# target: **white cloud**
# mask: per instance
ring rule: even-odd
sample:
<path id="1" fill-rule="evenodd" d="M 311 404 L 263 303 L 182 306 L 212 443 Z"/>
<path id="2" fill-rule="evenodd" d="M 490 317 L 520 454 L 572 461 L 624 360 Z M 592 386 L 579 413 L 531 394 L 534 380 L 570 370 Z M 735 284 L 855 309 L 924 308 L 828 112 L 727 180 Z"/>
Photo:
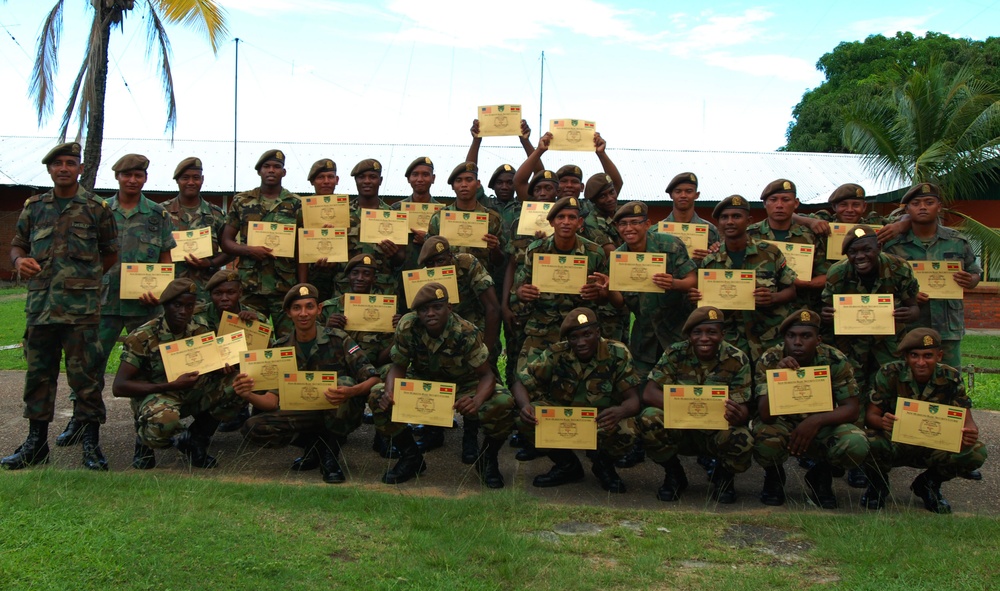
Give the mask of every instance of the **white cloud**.
<path id="1" fill-rule="evenodd" d="M 714 52 L 704 56 L 705 62 L 710 65 L 761 77 L 773 77 L 796 82 L 802 82 L 814 85 L 822 81 L 823 77 L 816 69 L 814 65 L 804 59 L 781 55 L 733 55 L 727 52 Z"/>
<path id="2" fill-rule="evenodd" d="M 926 24 L 939 13 L 935 13 L 919 16 L 889 16 L 863 20 L 852 23 L 847 29 L 848 33 L 860 40 L 866 38 L 871 35 L 880 34 L 887 37 L 893 37 L 898 31 L 909 32 L 922 37 L 928 30 Z"/>
<path id="3" fill-rule="evenodd" d="M 745 9 L 742 14 L 728 15 L 720 15 L 709 13 L 703 13 L 697 17 L 681 14 L 672 16 L 677 31 L 659 46 L 674 55 L 684 57 L 694 53 L 701 53 L 724 47 L 731 47 L 747 43 L 759 38 L 765 33 L 760 24 L 772 18 L 774 13 L 758 8 Z"/>

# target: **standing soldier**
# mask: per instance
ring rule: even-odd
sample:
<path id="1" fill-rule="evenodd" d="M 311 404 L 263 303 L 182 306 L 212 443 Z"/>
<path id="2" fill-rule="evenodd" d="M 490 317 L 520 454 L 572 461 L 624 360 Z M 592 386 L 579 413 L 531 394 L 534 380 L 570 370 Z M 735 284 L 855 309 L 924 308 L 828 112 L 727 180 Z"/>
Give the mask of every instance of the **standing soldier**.
<path id="1" fill-rule="evenodd" d="M 701 218 L 695 210 L 695 202 L 700 196 L 698 189 L 698 178 L 694 173 L 685 172 L 674 176 L 665 188 L 673 203 L 672 211 L 663 221 L 694 224 L 703 224 L 708 226 L 708 249 L 704 250 L 698 249 L 693 252 L 691 258 L 698 263 L 711 253 L 717 250 L 720 239 L 719 231 L 714 224 Z"/>
<path id="2" fill-rule="evenodd" d="M 477 193 L 481 186 L 478 176 L 478 166 L 472 162 L 463 162 L 452 171 L 447 180 L 454 190 L 456 197 L 453 203 L 435 213 L 430 220 L 427 236 L 440 235 L 440 221 L 444 211 L 477 212 L 487 212 L 489 216 L 487 233 L 482 236 L 483 246 L 471 247 L 455 247 L 456 252 L 466 252 L 475 256 L 485 268 L 490 269 L 502 264 L 504 260 L 503 249 L 506 238 L 503 232 L 501 216 L 494 210 L 486 208 L 476 200 Z"/>
<path id="3" fill-rule="evenodd" d="M 390 208 L 398 211 L 402 209 L 402 203 L 441 204 L 430 195 L 430 188 L 436 180 L 433 161 L 429 157 L 423 156 L 412 161 L 405 171 L 405 177 L 412 190 L 412 194 L 405 198 L 392 204 Z M 402 268 L 406 270 L 418 268 L 417 259 L 422 245 L 426 239 L 427 227 L 419 229 L 412 229 L 408 236 L 408 240 L 405 261 Z"/>
<path id="4" fill-rule="evenodd" d="M 336 163 L 332 159 L 324 158 L 313 163 L 307 176 L 307 181 L 313 186 L 315 196 L 333 195 L 339 182 Z M 308 282 L 320 289 L 320 297 L 325 300 L 332 297 L 335 267 L 335 263 L 318 262 L 307 264 L 307 274 Z"/>

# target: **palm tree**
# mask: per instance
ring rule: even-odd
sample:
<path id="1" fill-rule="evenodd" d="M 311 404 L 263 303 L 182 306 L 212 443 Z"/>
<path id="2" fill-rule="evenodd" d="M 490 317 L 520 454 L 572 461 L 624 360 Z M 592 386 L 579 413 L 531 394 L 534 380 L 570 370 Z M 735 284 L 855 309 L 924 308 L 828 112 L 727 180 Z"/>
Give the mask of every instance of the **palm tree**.
<path id="1" fill-rule="evenodd" d="M 93 188 L 101 158 L 103 138 L 106 85 L 108 69 L 108 49 L 112 30 L 117 26 L 121 31 L 125 20 L 136 8 L 137 3 L 146 7 L 147 43 L 150 54 L 155 47 L 167 111 L 166 130 L 173 134 L 177 121 L 176 103 L 169 60 L 171 51 L 164 23 L 178 23 L 205 34 L 214 52 L 227 34 L 226 14 L 218 4 L 211 0 L 87 0 L 94 12 L 86 49 L 63 115 L 60 131 L 60 141 L 65 141 L 70 124 L 74 117 L 78 123 L 75 139 L 80 140 L 86 128 L 86 143 L 83 156 L 84 168 L 80 183 L 88 189 Z M 40 127 L 53 113 L 54 88 L 52 83 L 58 67 L 58 50 L 62 27 L 64 0 L 57 0 L 42 24 L 29 91 L 34 100 Z"/>

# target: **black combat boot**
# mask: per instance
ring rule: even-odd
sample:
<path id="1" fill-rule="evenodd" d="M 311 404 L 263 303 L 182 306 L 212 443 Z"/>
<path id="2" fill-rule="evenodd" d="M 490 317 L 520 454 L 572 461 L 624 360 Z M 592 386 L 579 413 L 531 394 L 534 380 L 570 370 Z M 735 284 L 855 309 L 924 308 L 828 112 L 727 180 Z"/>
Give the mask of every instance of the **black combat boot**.
<path id="1" fill-rule="evenodd" d="M 339 463 L 338 458 L 340 451 L 340 445 L 338 440 L 332 436 L 328 436 L 319 439 L 316 443 L 315 449 L 318 449 L 319 461 L 319 465 L 323 481 L 329 484 L 337 484 L 346 482 L 346 477 Z"/>
<path id="2" fill-rule="evenodd" d="M 47 442 L 48 422 L 36 420 L 29 420 L 29 432 L 24 442 L 17 448 L 13 454 L 0 459 L 0 467 L 11 470 L 18 470 L 33 465 L 48 463 L 49 447 Z"/>
<path id="3" fill-rule="evenodd" d="M 888 475 L 880 472 L 877 468 L 866 466 L 864 469 L 868 485 L 860 500 L 861 507 L 870 510 L 880 510 L 884 508 L 887 499 L 889 495 Z"/>
<path id="4" fill-rule="evenodd" d="M 786 482 L 786 474 L 783 465 L 773 465 L 765 468 L 765 477 L 760 497 L 760 501 L 764 504 L 770 506 L 780 506 L 785 504 L 786 500 L 786 496 L 784 490 L 784 486 Z"/>
<path id="5" fill-rule="evenodd" d="M 138 470 L 147 470 L 156 467 L 155 453 L 153 449 L 143 444 L 141 438 L 137 435 L 135 440 L 132 467 Z"/>
<path id="6" fill-rule="evenodd" d="M 398 459 L 400 456 L 400 452 L 397 446 L 377 432 L 374 435 L 372 446 L 372 450 L 379 454 L 382 457 L 388 459 Z"/>
<path id="7" fill-rule="evenodd" d="M 71 417 L 68 422 L 64 430 L 56 437 L 55 442 L 56 446 L 60 447 L 71 446 L 79 443 L 82 435 L 82 423 Z"/>
<path id="8" fill-rule="evenodd" d="M 734 482 L 734 474 L 720 463 L 717 462 L 712 472 L 710 479 L 710 494 L 711 498 L 721 504 L 731 504 L 735 503 L 737 497 Z"/>
<path id="9" fill-rule="evenodd" d="M 697 455 L 697 464 L 705 470 L 707 479 L 711 482 L 713 474 L 718 462 L 716 458 L 703 454 Z"/>
<path id="10" fill-rule="evenodd" d="M 178 437 L 175 442 L 176 449 L 189 458 L 190 466 L 198 468 L 215 468 L 218 464 L 216 458 L 208 454 L 208 449 L 212 437 L 220 423 L 219 421 L 206 412 L 195 416 L 194 420 L 185 433 Z"/>
<path id="11" fill-rule="evenodd" d="M 633 467 L 645 461 L 646 457 L 645 451 L 641 444 L 635 444 L 624 457 L 618 459 L 614 462 L 615 467 L 624 469 Z"/>
<path id="12" fill-rule="evenodd" d="M 916 477 L 910 487 L 911 491 L 922 500 L 925 508 L 929 511 L 939 514 L 948 514 L 952 513 L 952 509 L 948 501 L 944 499 L 940 490 L 940 486 L 944 480 L 930 470 L 927 470 Z"/>
<path id="13" fill-rule="evenodd" d="M 479 448 L 478 435 L 480 424 L 478 418 L 463 417 L 463 432 L 461 461 L 465 464 L 475 464 L 479 455 Z"/>
<path id="14" fill-rule="evenodd" d="M 601 485 L 602 489 L 614 494 L 622 494 L 626 492 L 626 486 L 623 480 L 617 472 L 615 468 L 616 464 L 615 460 L 603 453 L 599 452 L 593 459 L 592 472 L 599 481 Z"/>
<path id="15" fill-rule="evenodd" d="M 533 480 L 533 486 L 542 488 L 553 487 L 582 480 L 585 476 L 582 465 L 573 450 L 552 450 L 548 452 L 548 457 L 556 464 L 545 474 L 536 476 Z"/>
<path id="16" fill-rule="evenodd" d="M 664 469 L 664 480 L 657 492 L 657 498 L 662 501 L 667 502 L 673 502 L 679 500 L 681 492 L 688 487 L 688 480 L 685 472 L 676 454 L 674 457 L 664 462 L 659 462 Z"/>
<path id="17" fill-rule="evenodd" d="M 226 421 L 219 424 L 217 431 L 222 433 L 239 431 L 250 416 L 250 405 L 245 403 L 234 420 Z"/>
<path id="18" fill-rule="evenodd" d="M 399 484 L 407 481 L 422 473 L 427 469 L 423 457 L 423 453 L 414 440 L 411 432 L 408 428 L 394 438 L 393 443 L 400 449 L 400 458 L 396 464 L 382 476 L 382 481 L 387 484 Z"/>
<path id="19" fill-rule="evenodd" d="M 869 484 L 865 471 L 860 466 L 855 468 L 852 468 L 847 471 L 847 483 L 852 488 L 859 488 L 857 489 L 867 488 Z"/>
<path id="20" fill-rule="evenodd" d="M 836 509 L 838 505 L 837 499 L 832 489 L 832 484 L 833 476 L 830 464 L 825 461 L 820 461 L 812 468 L 807 472 L 804 478 L 806 486 L 806 492 L 809 499 L 817 506 L 824 509 Z"/>
<path id="21" fill-rule="evenodd" d="M 423 435 L 417 444 L 422 454 L 432 450 L 442 447 L 444 444 L 444 427 L 425 425 L 423 429 Z"/>
<path id="22" fill-rule="evenodd" d="M 88 470 L 105 471 L 109 470 L 107 461 L 99 445 L 99 438 L 100 424 L 96 422 L 83 423 L 81 441 L 83 450 L 82 457 L 82 463 Z"/>
<path id="23" fill-rule="evenodd" d="M 316 436 L 302 436 L 294 443 L 303 447 L 303 455 L 294 459 L 290 468 L 291 470 L 296 472 L 309 471 L 320 467 L 321 460 L 319 446 L 320 444 Z"/>
<path id="24" fill-rule="evenodd" d="M 483 441 L 482 448 L 477 454 L 475 460 L 476 469 L 483 484 L 489 488 L 494 489 L 499 489 L 504 487 L 505 483 L 499 468 L 498 454 L 505 440 L 487 437 Z"/>

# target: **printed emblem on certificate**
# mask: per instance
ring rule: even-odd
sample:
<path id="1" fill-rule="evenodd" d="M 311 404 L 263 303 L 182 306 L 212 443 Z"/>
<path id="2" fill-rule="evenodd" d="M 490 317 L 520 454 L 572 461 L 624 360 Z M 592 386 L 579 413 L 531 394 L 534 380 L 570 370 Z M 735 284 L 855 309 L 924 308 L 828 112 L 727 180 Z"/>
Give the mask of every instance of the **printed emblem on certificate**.
<path id="1" fill-rule="evenodd" d="M 955 282 L 954 273 L 962 270 L 962 263 L 958 261 L 909 261 L 919 285 L 919 291 L 927 294 L 930 299 L 964 299 L 964 289 Z"/>
<path id="2" fill-rule="evenodd" d="M 827 247 L 826 258 L 829 260 L 839 260 L 847 257 L 842 252 L 842 244 L 847 232 L 858 224 L 846 223 L 830 222 L 830 234 L 827 238 Z M 883 226 L 879 225 L 872 225 L 864 224 L 876 231 Z"/>
<path id="3" fill-rule="evenodd" d="M 234 332 L 226 334 L 221 334 L 216 337 L 216 342 L 223 365 L 237 366 L 242 361 L 242 353 L 248 351 L 247 342 L 244 330 L 241 329 Z"/>
<path id="4" fill-rule="evenodd" d="M 196 371 L 200 374 L 205 374 L 224 367 L 216 341 L 216 335 L 210 332 L 158 345 L 168 382 L 172 382 L 183 374 Z"/>
<path id="5" fill-rule="evenodd" d="M 163 291 L 174 278 L 174 263 L 163 264 L 159 263 L 122 263 L 121 265 L 121 276 L 119 297 L 123 300 L 130 299 L 138 299 L 147 292 L 152 292 L 154 296 L 159 297 Z"/>
<path id="6" fill-rule="evenodd" d="M 543 293 L 579 294 L 581 288 L 587 283 L 588 269 L 586 256 L 551 254 L 540 254 L 536 253 L 533 260 L 532 283 Z"/>
<path id="7" fill-rule="evenodd" d="M 521 136 L 521 105 L 488 105 L 479 107 L 478 113 L 479 125 L 479 137 L 516 136 Z"/>
<path id="8" fill-rule="evenodd" d="M 322 195 L 318 196 L 303 197 L 301 200 L 302 204 L 303 226 L 310 229 L 327 227 L 346 228 L 350 226 L 350 208 L 348 195 Z"/>
<path id="9" fill-rule="evenodd" d="M 894 305 L 894 294 L 833 294 L 834 312 L 834 334 L 841 335 L 895 335 L 895 322 L 893 317 Z"/>
<path id="10" fill-rule="evenodd" d="M 326 390 L 331 387 L 336 388 L 338 377 L 337 372 L 310 372 L 298 371 L 291 373 L 284 373 L 279 384 L 279 409 L 284 410 L 306 411 L 313 410 L 331 410 L 339 406 L 328 402 L 325 395 Z"/>
<path id="11" fill-rule="evenodd" d="M 772 415 L 808 414 L 833 410 L 833 397 L 829 366 L 814 366 L 810 367 L 802 367 L 797 370 L 789 369 L 766 369 L 769 408 Z"/>
<path id="12" fill-rule="evenodd" d="M 243 352 L 240 366 L 240 370 L 254 380 L 254 391 L 271 390 L 279 390 L 282 377 L 286 374 L 295 373 L 297 369 L 296 356 L 294 347 L 275 348 Z"/>
<path id="13" fill-rule="evenodd" d="M 595 151 L 594 138 L 596 127 L 596 122 L 576 119 L 552 119 L 549 129 L 553 136 L 549 146 L 549 150 L 566 151 L 586 151 L 591 152 Z"/>
<path id="14" fill-rule="evenodd" d="M 459 291 L 457 283 L 456 270 L 454 265 L 426 268 L 402 272 L 405 295 L 407 308 L 412 308 L 412 302 L 420 288 L 425 284 L 434 282 L 441 283 L 447 291 L 449 303 L 456 305 L 460 302 Z"/>
<path id="15" fill-rule="evenodd" d="M 412 230 L 428 231 L 430 219 L 434 213 L 445 207 L 442 204 L 430 203 L 399 202 L 402 211 L 407 212 L 409 228 L 412 232 Z"/>
<path id="16" fill-rule="evenodd" d="M 396 378 L 394 382 L 392 414 L 391 421 L 398 423 L 407 423 L 449 427 L 453 425 L 456 384 L 417 380 L 406 378 Z"/>
<path id="17" fill-rule="evenodd" d="M 343 228 L 326 228 L 312 229 L 300 228 L 298 232 L 299 238 L 299 246 L 298 263 L 314 263 L 323 258 L 327 259 L 327 262 L 345 262 L 349 261 L 348 250 L 347 230 Z"/>
<path id="18" fill-rule="evenodd" d="M 669 429 L 729 430 L 729 424 L 725 417 L 725 402 L 728 398 L 728 386 L 710 385 L 663 385 L 664 401 L 664 426 Z"/>
<path id="19" fill-rule="evenodd" d="M 489 214 L 485 212 L 470 212 L 450 210 L 443 210 L 439 213 L 440 229 L 440 234 L 449 240 L 450 246 L 485 248 L 486 244 L 483 238 L 489 231 Z"/>
<path id="20" fill-rule="evenodd" d="M 345 328 L 351 331 L 374 332 L 395 332 L 392 323 L 392 318 L 396 311 L 396 295 L 367 294 L 353 294 L 349 293 L 344 295 L 344 313 L 347 323 Z"/>
<path id="21" fill-rule="evenodd" d="M 891 440 L 894 442 L 920 446 L 953 453 L 961 452 L 962 430 L 968 410 L 965 408 L 898 397 L 895 412 L 896 420 L 893 425 Z"/>
<path id="22" fill-rule="evenodd" d="M 700 269 L 698 273 L 698 288 L 702 296 L 698 306 L 712 306 L 725 310 L 755 310 L 753 292 L 756 287 L 756 270 L 718 270 Z"/>
<path id="23" fill-rule="evenodd" d="M 661 221 L 657 228 L 659 232 L 673 235 L 684 243 L 689 256 L 692 256 L 695 250 L 707 250 L 708 246 L 709 228 L 708 224 L 701 224 Z"/>
<path id="24" fill-rule="evenodd" d="M 171 250 L 171 261 L 178 262 L 184 261 L 186 256 L 190 255 L 196 258 L 209 258 L 213 256 L 212 235 L 211 228 L 207 227 L 182 231 L 173 231 L 172 234 L 176 243 L 176 247 Z"/>
<path id="25" fill-rule="evenodd" d="M 539 231 L 544 232 L 546 236 L 551 235 L 554 230 L 547 218 L 548 213 L 554 203 L 550 202 L 523 202 L 518 223 L 516 235 L 521 236 L 534 236 Z"/>
<path id="26" fill-rule="evenodd" d="M 534 405 L 535 416 L 538 421 L 536 428 L 536 447 L 540 449 L 567 449 L 596 450 L 597 444 L 597 425 L 596 421 L 597 409 L 590 407 L 563 407 Z"/>
<path id="27" fill-rule="evenodd" d="M 361 209 L 360 242 L 377 244 L 387 239 L 398 245 L 406 245 L 408 241 L 409 229 L 408 214 L 403 211 L 374 209 Z"/>
<path id="28" fill-rule="evenodd" d="M 240 330 L 244 331 L 246 346 L 246 350 L 259 350 L 266 349 L 270 343 L 270 340 L 273 333 L 273 329 L 270 325 L 255 320 L 247 322 L 243 320 L 236 314 L 224 311 L 219 325 L 219 334 L 230 334 Z"/>
<path id="29" fill-rule="evenodd" d="M 613 251 L 610 262 L 609 287 L 613 291 L 663 293 L 664 291 L 653 283 L 652 278 L 654 274 L 666 272 L 666 255 L 659 253 L 638 253 Z"/>
<path id="30" fill-rule="evenodd" d="M 812 277 L 813 262 L 815 246 L 811 244 L 804 244 L 778 241 L 764 240 L 763 242 L 770 243 L 781 251 L 785 258 L 789 267 L 796 272 L 798 277 L 804 279 Z"/>
<path id="31" fill-rule="evenodd" d="M 271 253 L 277 257 L 295 258 L 296 224 L 290 224 L 271 222 L 262 222 L 254 221 L 249 223 L 247 246 L 263 246 L 271 249 Z"/>

